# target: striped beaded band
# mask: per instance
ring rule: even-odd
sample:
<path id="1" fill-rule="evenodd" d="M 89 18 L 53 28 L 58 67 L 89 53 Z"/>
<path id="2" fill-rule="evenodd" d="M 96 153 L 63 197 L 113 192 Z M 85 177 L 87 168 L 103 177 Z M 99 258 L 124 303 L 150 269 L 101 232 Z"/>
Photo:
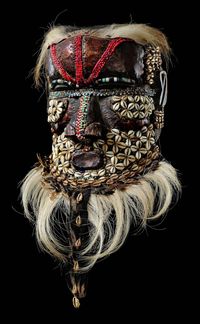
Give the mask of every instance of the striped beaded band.
<path id="1" fill-rule="evenodd" d="M 122 82 L 124 83 L 135 84 L 135 80 L 133 79 L 122 77 L 104 77 L 106 78 L 97 79 L 95 82 L 95 84 L 106 83 L 110 83 L 114 82 L 114 83 L 118 82 L 118 83 Z"/>
<path id="2" fill-rule="evenodd" d="M 49 95 L 49 99 L 63 98 L 67 97 L 71 97 L 92 96 L 112 96 L 117 95 L 115 96 L 126 95 L 141 95 L 154 96 L 156 93 L 156 91 L 152 89 L 147 85 L 142 88 L 140 87 L 130 87 L 126 88 L 102 89 L 89 89 L 91 88 L 75 90 L 77 89 L 70 90 L 54 91 L 50 91 Z"/>
<path id="3" fill-rule="evenodd" d="M 84 136 L 83 135 L 86 124 L 86 119 L 88 112 L 88 105 L 90 101 L 90 96 L 82 96 L 80 99 L 80 106 L 77 113 L 76 124 L 76 135 L 79 140 L 83 140 L 84 138 Z"/>
<path id="4" fill-rule="evenodd" d="M 100 85 L 100 84 L 111 83 L 126 83 L 134 85 L 135 84 L 135 80 L 130 78 L 120 77 L 107 77 L 99 79 L 98 79 L 93 83 Z M 74 85 L 71 81 L 67 81 L 62 79 L 55 79 L 57 80 L 52 80 L 52 81 L 49 85 L 49 89 L 51 90 L 55 89 L 56 91 L 56 87 L 72 87 L 76 86 L 76 88 L 79 88 L 79 84 Z"/>

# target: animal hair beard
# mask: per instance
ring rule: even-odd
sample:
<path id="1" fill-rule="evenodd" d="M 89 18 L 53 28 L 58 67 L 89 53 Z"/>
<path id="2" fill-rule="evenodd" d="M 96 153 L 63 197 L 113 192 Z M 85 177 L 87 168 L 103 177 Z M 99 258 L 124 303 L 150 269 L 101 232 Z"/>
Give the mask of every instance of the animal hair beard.
<path id="1" fill-rule="evenodd" d="M 176 170 L 167 161 L 161 161 L 158 165 L 157 169 L 149 172 L 140 178 L 137 184 L 129 184 L 123 189 L 115 189 L 113 193 L 108 195 L 91 193 L 87 203 L 87 225 L 88 231 L 84 234 L 86 239 L 78 252 L 78 257 L 81 262 L 78 272 L 87 272 L 94 265 L 96 261 L 109 255 L 119 249 L 124 242 L 133 223 L 134 228 L 140 228 L 145 226 L 148 220 L 156 219 L 166 213 L 172 202 L 176 200 L 181 189 L 180 183 L 177 176 Z M 35 167 L 26 176 L 21 187 L 22 201 L 26 217 L 34 223 L 36 228 L 36 236 L 40 247 L 56 258 L 65 263 L 69 261 L 69 257 L 72 253 L 71 235 L 70 231 L 71 227 L 71 213 L 70 198 L 68 194 L 64 192 L 59 192 L 52 195 L 52 189 L 44 183 L 42 173 L 42 167 Z"/>

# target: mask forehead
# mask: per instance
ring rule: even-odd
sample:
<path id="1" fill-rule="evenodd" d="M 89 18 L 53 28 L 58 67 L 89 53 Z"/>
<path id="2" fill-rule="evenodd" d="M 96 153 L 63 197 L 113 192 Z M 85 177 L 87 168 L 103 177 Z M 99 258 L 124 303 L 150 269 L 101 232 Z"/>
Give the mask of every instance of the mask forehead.
<path id="1" fill-rule="evenodd" d="M 110 39 L 112 40 L 91 37 L 78 35 L 78 36 L 66 39 L 57 44 L 52 45 L 50 48 L 46 64 L 47 69 L 47 73 L 50 77 L 50 79 L 54 79 L 58 77 L 62 77 L 66 80 L 70 81 L 79 85 L 87 84 L 88 85 L 92 84 L 97 78 L 110 77 L 125 77 L 137 80 L 144 72 L 142 58 L 144 54 L 143 48 L 132 40 L 123 38 Z"/>

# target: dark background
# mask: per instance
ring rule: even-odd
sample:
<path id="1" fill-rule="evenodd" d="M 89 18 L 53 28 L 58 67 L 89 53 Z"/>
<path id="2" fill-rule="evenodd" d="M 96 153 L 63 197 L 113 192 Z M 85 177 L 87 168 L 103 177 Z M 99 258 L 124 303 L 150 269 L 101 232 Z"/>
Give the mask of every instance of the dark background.
<path id="1" fill-rule="evenodd" d="M 188 26 L 188 18 L 192 14 L 188 7 L 175 8 L 166 4 L 132 4 L 127 6 L 116 4 L 108 10 L 103 2 L 93 2 L 92 6 L 85 3 L 67 11 L 57 19 L 57 23 L 82 26 L 101 24 L 134 22 L 147 23 L 162 30 L 167 36 L 174 53 L 169 73 L 169 96 L 166 112 L 166 124 L 161 137 L 162 154 L 179 170 L 183 188 L 183 194 L 181 200 L 168 214 L 162 223 L 152 224 L 141 235 L 131 235 L 121 249 L 104 261 L 97 264 L 89 274 L 89 282 L 88 293 L 79 310 L 74 310 L 71 305 L 71 294 L 67 288 L 59 267 L 50 256 L 40 252 L 35 241 L 33 229 L 24 217 L 18 200 L 19 190 L 17 185 L 36 161 L 36 153 L 48 153 L 52 144 L 46 119 L 46 99 L 44 94 L 34 88 L 31 72 L 34 67 L 43 35 L 58 13 L 70 6 L 62 3 L 50 3 L 43 7 L 27 1 L 26 8 L 16 8 L 16 16 L 13 10 L 11 51 L 12 61 L 11 72 L 14 77 L 14 93 L 9 92 L 8 98 L 12 105 L 11 130 L 12 144 L 11 149 L 12 161 L 10 169 L 12 186 L 8 186 L 10 214 L 6 211 L 8 226 L 2 229 L 5 233 L 4 248 L 9 259 L 3 265 L 8 275 L 6 290 L 8 298 L 8 310 L 7 315 L 28 323 L 32 320 L 56 323 L 94 322 L 109 319 L 116 320 L 121 316 L 124 323 L 133 322 L 138 324 L 148 319 L 160 323 L 190 318 L 192 324 L 195 308 L 195 300 L 194 295 L 196 283 L 196 237 L 195 233 L 197 213 L 194 207 L 194 199 L 192 191 L 192 181 L 196 182 L 195 171 L 192 161 L 194 135 L 192 126 L 195 119 L 193 101 L 193 86 L 190 82 L 192 69 L 188 66 L 190 47 L 184 38 L 186 33 L 190 33 Z"/>

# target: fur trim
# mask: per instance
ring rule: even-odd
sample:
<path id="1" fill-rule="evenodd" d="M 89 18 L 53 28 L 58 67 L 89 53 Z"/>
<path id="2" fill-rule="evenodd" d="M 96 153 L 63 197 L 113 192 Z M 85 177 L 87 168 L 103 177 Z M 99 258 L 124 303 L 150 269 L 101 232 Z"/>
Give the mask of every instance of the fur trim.
<path id="1" fill-rule="evenodd" d="M 79 270 L 85 272 L 91 268 L 97 260 L 107 256 L 119 249 L 124 242 L 126 238 L 132 223 L 145 226 L 148 220 L 155 219 L 166 213 L 171 203 L 174 196 L 177 197 L 181 188 L 175 169 L 168 163 L 162 161 L 156 170 L 150 172 L 143 176 L 138 184 L 130 185 L 124 190 L 116 190 L 113 194 L 109 195 L 91 194 L 88 205 L 88 210 L 89 230 L 88 241 L 80 252 L 79 259 L 83 261 L 85 265 Z M 23 204 L 25 213 L 28 218 L 36 223 L 36 229 L 37 239 L 41 247 L 52 255 L 61 260 L 67 262 L 67 257 L 70 253 L 69 237 L 66 237 L 70 220 L 70 210 L 69 197 L 64 193 L 58 193 L 52 200 L 52 190 L 42 185 L 42 179 L 41 168 L 35 168 L 29 172 L 24 181 L 21 191 Z M 57 214 L 62 215 L 61 220 L 58 221 Z M 33 214 L 30 212 L 30 208 Z"/>

